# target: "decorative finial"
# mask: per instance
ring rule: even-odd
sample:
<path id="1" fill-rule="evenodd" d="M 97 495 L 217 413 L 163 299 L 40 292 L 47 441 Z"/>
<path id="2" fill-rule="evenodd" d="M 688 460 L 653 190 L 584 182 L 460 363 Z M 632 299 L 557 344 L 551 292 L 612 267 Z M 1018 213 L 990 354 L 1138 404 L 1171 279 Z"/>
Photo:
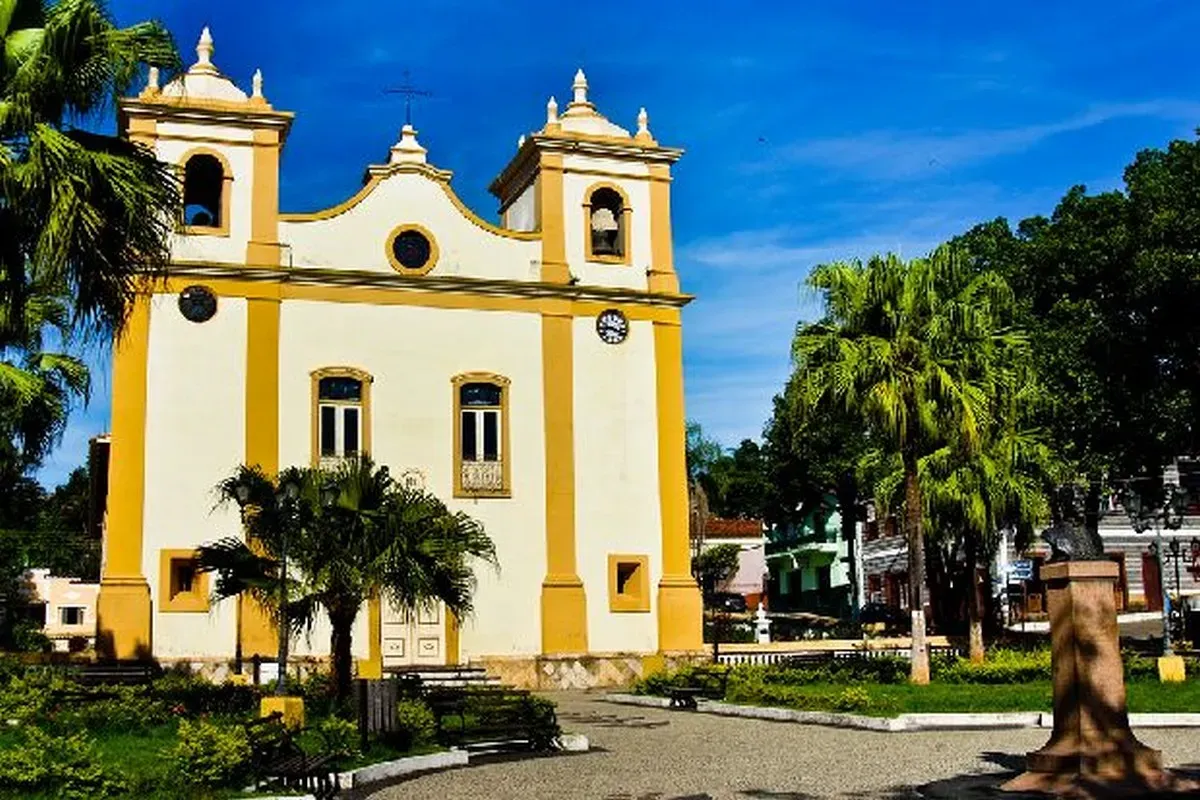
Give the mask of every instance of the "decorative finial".
<path id="1" fill-rule="evenodd" d="M 637 116 L 637 134 L 643 136 L 649 136 L 650 134 L 648 127 L 648 115 L 646 109 L 642 107 Z"/>
<path id="2" fill-rule="evenodd" d="M 547 124 L 558 123 L 558 105 L 554 96 L 551 96 L 547 104 Z"/>
<path id="3" fill-rule="evenodd" d="M 572 87 L 574 95 L 572 104 L 587 104 L 587 94 L 588 84 L 584 72 L 581 67 L 576 73 Z"/>
<path id="4" fill-rule="evenodd" d="M 256 70 L 252 78 L 252 98 L 263 99 L 263 76 L 260 68 Z"/>
<path id="5" fill-rule="evenodd" d="M 159 84 L 160 76 L 159 68 L 155 66 L 151 66 L 148 71 L 148 79 L 147 88 L 148 90 L 157 92 L 160 88 Z"/>
<path id="6" fill-rule="evenodd" d="M 212 66 L 211 57 L 215 49 L 212 36 L 209 27 L 205 26 L 202 31 L 196 49 L 199 66 Z"/>
<path id="7" fill-rule="evenodd" d="M 407 123 L 402 127 L 400 141 L 392 146 L 389 162 L 393 164 L 402 163 L 426 163 L 426 149 L 420 145 L 417 139 L 417 131 L 411 124 Z"/>

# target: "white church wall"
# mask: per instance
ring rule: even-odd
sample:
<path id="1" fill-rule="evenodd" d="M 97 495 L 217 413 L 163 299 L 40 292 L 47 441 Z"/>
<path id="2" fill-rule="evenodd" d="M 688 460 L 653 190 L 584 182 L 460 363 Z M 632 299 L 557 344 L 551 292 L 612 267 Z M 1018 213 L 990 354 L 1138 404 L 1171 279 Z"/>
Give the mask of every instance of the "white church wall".
<path id="1" fill-rule="evenodd" d="M 236 602 L 223 602 L 209 612 L 163 612 L 160 608 L 160 552 L 164 549 L 187 549 L 226 536 L 237 535 L 241 528 L 237 508 L 215 508 L 214 485 L 232 473 L 243 458 L 245 444 L 244 393 L 246 378 L 246 301 L 236 298 L 220 298 L 216 315 L 204 324 L 191 323 L 180 314 L 174 293 L 153 296 L 149 330 L 143 543 L 143 570 L 151 589 L 155 653 L 161 657 L 232 656 L 236 638 Z"/>
<path id="2" fill-rule="evenodd" d="M 371 389 L 372 455 L 398 475 L 408 468 L 422 471 L 427 488 L 454 510 L 461 510 L 481 521 L 497 546 L 501 573 L 480 566 L 474 618 L 463 622 L 460 644 L 462 656 L 536 653 L 540 645 L 539 588 L 545 572 L 544 430 L 541 360 L 541 319 L 538 314 L 288 300 L 281 308 L 280 381 L 280 465 L 307 464 L 311 461 L 311 370 L 327 366 L 355 366 L 375 377 Z M 453 499 L 453 401 L 451 377 L 472 370 L 496 373 L 510 378 L 509 413 L 512 498 Z"/>
<path id="3" fill-rule="evenodd" d="M 576 548 L 579 574 L 586 587 L 590 650 L 595 652 L 652 651 L 657 647 L 655 590 L 662 570 L 654 339 L 652 322 L 632 321 L 629 336 L 621 345 L 607 345 L 595 333 L 595 318 L 582 317 L 574 320 L 575 360 L 574 384 L 575 416 Z M 609 611 L 608 557 L 615 554 L 649 556 L 650 613 Z"/>
<path id="4" fill-rule="evenodd" d="M 535 183 L 531 182 L 516 198 L 505 211 L 505 223 L 510 229 L 522 231 L 532 231 L 536 229 L 538 223 L 536 211 L 536 190 Z"/>
<path id="5" fill-rule="evenodd" d="M 647 175 L 646 165 L 630 165 L 578 156 L 566 156 L 563 161 L 567 171 L 564 177 L 565 229 L 565 244 L 572 273 L 578 277 L 583 285 L 599 285 L 644 290 L 649 286 L 646 271 L 651 266 L 650 211 L 649 183 L 646 179 L 603 176 L 570 172 L 570 168 L 595 170 L 600 169 L 630 173 L 632 167 L 638 168 L 636 174 Z M 629 216 L 630 232 L 631 261 L 629 265 L 617 265 L 585 261 L 585 238 L 589 230 L 584 207 L 587 191 L 598 183 L 608 183 L 618 186 L 625 194 L 632 211 Z"/>
<path id="6" fill-rule="evenodd" d="M 416 173 L 397 173 L 386 178 L 355 206 L 329 219 L 310 221 L 280 220 L 280 240 L 290 247 L 292 265 L 376 271 L 395 274 L 387 255 L 389 235 L 398 225 L 416 223 L 427 229 L 434 239 L 438 250 L 438 260 L 430 275 L 526 281 L 536 277 L 536 260 L 540 258 L 540 242 L 506 238 L 485 230 L 463 214 L 451 200 L 437 181 Z"/>
<path id="7" fill-rule="evenodd" d="M 172 259 L 178 261 L 208 261 L 244 264 L 250 233 L 251 208 L 253 192 L 253 149 L 251 145 L 252 133 L 246 129 L 230 126 L 197 125 L 164 122 L 159 125 L 160 138 L 156 147 L 158 159 L 182 167 L 184 157 L 191 151 L 199 149 L 218 152 L 226 160 L 233 175 L 232 181 L 226 181 L 225 189 L 231 192 L 227 235 L 190 235 L 176 234 L 171 241 Z M 246 145 L 211 142 L 212 138 L 238 143 L 244 141 Z M 170 136 L 194 137 L 191 139 L 171 139 Z"/>

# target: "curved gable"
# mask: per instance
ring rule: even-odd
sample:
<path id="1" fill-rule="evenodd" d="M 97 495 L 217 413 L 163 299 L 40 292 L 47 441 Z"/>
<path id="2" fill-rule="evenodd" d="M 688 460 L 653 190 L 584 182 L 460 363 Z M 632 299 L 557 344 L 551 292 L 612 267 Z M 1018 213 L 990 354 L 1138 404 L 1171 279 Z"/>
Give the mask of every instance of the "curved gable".
<path id="1" fill-rule="evenodd" d="M 437 260 L 430 269 L 413 271 L 415 280 L 422 274 L 525 281 L 537 279 L 536 263 L 540 256 L 540 233 L 507 230 L 486 221 L 469 209 L 449 186 L 449 174 L 424 164 L 403 164 L 371 169 L 371 178 L 356 194 L 332 208 L 308 213 L 286 213 L 279 215 L 280 238 L 291 251 L 291 266 L 376 271 L 396 274 L 388 245 L 399 228 L 416 228 L 430 235 Z"/>

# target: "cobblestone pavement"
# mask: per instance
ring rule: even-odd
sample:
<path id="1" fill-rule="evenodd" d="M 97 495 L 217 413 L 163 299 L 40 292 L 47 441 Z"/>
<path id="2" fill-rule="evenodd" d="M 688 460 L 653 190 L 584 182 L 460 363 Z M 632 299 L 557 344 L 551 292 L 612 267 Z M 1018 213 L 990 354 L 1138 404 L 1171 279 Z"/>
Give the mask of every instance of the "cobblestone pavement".
<path id="1" fill-rule="evenodd" d="M 563 730 L 587 734 L 593 749 L 590 753 L 497 761 L 410 779 L 368 794 L 374 800 L 450 800 L 454 798 L 581 798 L 600 800 L 702 800 L 724 798 L 747 800 L 802 800 L 816 798 L 915 798 L 914 787 L 958 776 L 1020 770 L 1022 754 L 1045 743 L 1049 731 L 1025 730 L 886 734 L 608 704 L 593 696 L 578 694 L 556 694 Z M 1137 735 L 1145 744 L 1162 749 L 1167 765 L 1200 765 L 1200 738 L 1194 730 L 1140 730 Z"/>

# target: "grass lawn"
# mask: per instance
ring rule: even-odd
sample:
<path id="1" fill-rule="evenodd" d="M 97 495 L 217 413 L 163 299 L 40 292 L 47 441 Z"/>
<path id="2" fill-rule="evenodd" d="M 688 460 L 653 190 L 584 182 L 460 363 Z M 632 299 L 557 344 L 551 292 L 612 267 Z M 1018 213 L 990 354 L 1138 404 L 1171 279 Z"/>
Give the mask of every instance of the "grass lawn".
<path id="1" fill-rule="evenodd" d="M 93 732 L 88 735 L 94 742 L 101 761 L 115 773 L 125 776 L 131 784 L 130 796 L 155 800 L 176 799 L 189 796 L 172 777 L 169 752 L 177 743 L 175 722 L 135 732 Z M 408 756 L 435 752 L 442 749 L 434 746 L 420 747 L 403 753 L 377 742 L 372 742 L 367 750 L 356 759 L 339 764 L 339 771 L 347 771 L 372 764 Z M 208 792 L 197 791 L 196 795 L 212 800 L 255 796 L 237 789 L 225 789 Z M 0 800 L 19 797 L 34 800 L 49 800 L 54 794 L 31 794 L 0 789 Z M 0 750 L 17 745 L 20 736 L 12 728 L 0 730 Z M 306 731 L 300 737 L 301 746 L 308 752 L 318 752 L 320 739 L 315 733 Z M 276 796 L 282 792 L 275 790 L 264 790 L 265 794 Z"/>
<path id="2" fill-rule="evenodd" d="M 759 698 L 732 688 L 729 701 L 756 705 L 779 706 L 818 711 L 841 711 L 888 717 L 906 713 L 1048 711 L 1052 710 L 1052 685 L 1048 681 L 1014 685 L 949 684 L 934 683 L 926 686 L 902 684 L 860 684 L 853 686 L 822 684 L 771 686 Z M 1127 685 L 1129 711 L 1135 713 L 1166 712 L 1200 712 L 1200 681 L 1189 681 L 1179 684 L 1139 681 Z M 869 701 L 863 706 L 858 690 L 864 690 Z"/>

